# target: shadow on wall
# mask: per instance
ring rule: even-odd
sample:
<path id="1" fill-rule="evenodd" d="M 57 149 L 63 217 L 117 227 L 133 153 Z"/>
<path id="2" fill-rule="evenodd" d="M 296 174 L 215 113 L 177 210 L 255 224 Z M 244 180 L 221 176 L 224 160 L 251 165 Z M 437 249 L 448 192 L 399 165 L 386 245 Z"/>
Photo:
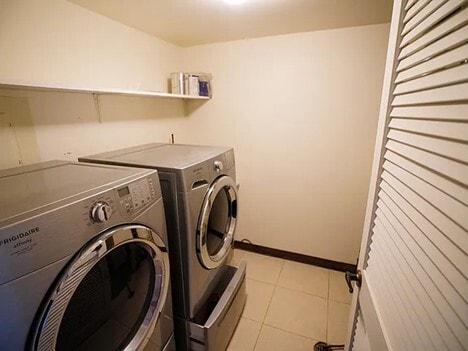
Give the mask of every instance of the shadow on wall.
<path id="1" fill-rule="evenodd" d="M 5 97 L 0 95 L 0 169 L 4 169 L 37 162 L 40 160 L 38 147 L 36 137 L 32 123 L 30 110 L 27 98 L 13 97 Z"/>
<path id="2" fill-rule="evenodd" d="M 0 166 L 5 168 L 55 159 L 76 160 L 79 156 L 108 151 L 150 142 L 169 142 L 171 134 L 176 134 L 176 139 L 182 134 L 188 115 L 184 101 L 179 99 L 114 95 L 97 95 L 81 93 L 52 92 L 9 89 L 0 89 L 0 140 L 2 152 Z M 13 106 L 23 106 L 23 113 Z M 202 105 L 191 106 L 190 111 Z"/>
<path id="3" fill-rule="evenodd" d="M 31 108 L 31 112 L 33 119 L 34 125 L 76 123 L 84 120 L 101 122 L 108 121 L 117 121 L 143 119 L 164 119 L 185 116 L 183 103 L 177 99 L 98 94 L 39 91 L 7 89 L 0 89 L 0 96 L 9 97 L 19 97 L 27 99 Z"/>

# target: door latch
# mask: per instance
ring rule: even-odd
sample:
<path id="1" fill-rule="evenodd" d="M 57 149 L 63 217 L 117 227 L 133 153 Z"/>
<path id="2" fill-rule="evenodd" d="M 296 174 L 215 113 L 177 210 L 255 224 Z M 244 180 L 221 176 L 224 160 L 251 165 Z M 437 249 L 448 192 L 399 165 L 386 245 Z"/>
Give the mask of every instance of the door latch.
<path id="1" fill-rule="evenodd" d="M 351 292 L 352 294 L 354 290 L 353 288 L 352 281 L 355 281 L 357 286 L 360 287 L 361 287 L 362 279 L 361 271 L 359 270 L 358 269 L 356 273 L 352 273 L 348 271 L 345 272 L 345 279 L 349 289 L 350 294 Z"/>

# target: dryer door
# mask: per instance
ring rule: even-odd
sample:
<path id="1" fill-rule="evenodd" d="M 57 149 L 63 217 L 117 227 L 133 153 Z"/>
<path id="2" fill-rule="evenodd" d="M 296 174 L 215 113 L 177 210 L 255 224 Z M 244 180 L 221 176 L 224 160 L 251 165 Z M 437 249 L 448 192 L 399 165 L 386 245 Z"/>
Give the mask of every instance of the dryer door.
<path id="1" fill-rule="evenodd" d="M 118 227 L 99 236 L 83 248 L 65 269 L 44 304 L 38 319 L 38 324 L 32 334 L 32 350 L 135 350 L 143 347 L 155 326 L 167 296 L 169 281 L 169 263 L 165 246 L 157 234 L 148 228 L 140 225 L 127 225 Z"/>
<path id="2" fill-rule="evenodd" d="M 197 233 L 197 251 L 200 262 L 205 268 L 210 269 L 216 268 L 222 264 L 230 251 L 233 240 L 237 217 L 237 191 L 235 183 L 229 176 L 220 176 L 210 186 L 205 196 L 202 206 L 198 222 Z"/>

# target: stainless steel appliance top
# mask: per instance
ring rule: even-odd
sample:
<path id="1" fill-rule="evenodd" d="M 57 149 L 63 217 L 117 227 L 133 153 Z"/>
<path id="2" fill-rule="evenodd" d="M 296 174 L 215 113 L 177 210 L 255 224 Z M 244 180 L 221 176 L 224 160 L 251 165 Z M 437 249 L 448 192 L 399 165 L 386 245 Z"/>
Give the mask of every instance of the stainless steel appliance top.
<path id="1" fill-rule="evenodd" d="M 2 222 L 25 213 L 57 203 L 58 206 L 61 201 L 85 194 L 91 191 L 98 192 L 101 187 L 107 189 L 140 177 L 151 174 L 157 171 L 129 168 L 105 166 L 63 161 L 51 161 L 33 165 L 14 168 L 0 171 L 0 227 Z"/>
<path id="2" fill-rule="evenodd" d="M 102 163 L 113 164 L 118 163 L 130 166 L 163 169 L 185 169 L 217 156 L 225 153 L 233 149 L 229 147 L 174 144 L 153 143 L 89 156 L 79 158 L 80 161 L 97 162 Z"/>

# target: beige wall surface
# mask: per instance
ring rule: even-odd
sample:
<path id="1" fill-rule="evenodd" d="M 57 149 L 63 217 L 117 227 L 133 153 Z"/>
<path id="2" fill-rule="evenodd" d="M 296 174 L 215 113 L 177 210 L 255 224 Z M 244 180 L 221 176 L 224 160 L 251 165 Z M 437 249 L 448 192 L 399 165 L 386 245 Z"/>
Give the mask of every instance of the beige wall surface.
<path id="1" fill-rule="evenodd" d="M 64 0 L 0 0 L 0 78 L 2 82 L 11 81 L 19 83 L 48 83 L 52 85 L 78 87 L 136 89 L 159 91 L 167 91 L 168 72 L 180 70 L 181 48 L 97 14 Z"/>
<path id="2" fill-rule="evenodd" d="M 182 49 L 61 0 L 0 1 L 0 81 L 45 83 L 76 87 L 138 89 L 166 91 L 167 78 L 172 71 L 205 71 L 213 73 L 213 99 L 206 102 L 190 102 L 185 106 L 177 100 L 100 95 L 98 110 L 91 94 L 26 91 L 0 89 L 0 96 L 20 98 L 28 104 L 30 124 L 21 122 L 22 132 L 30 136 L 30 143 L 14 142 L 12 129 L 1 132 L 11 138 L 12 150 L 2 150 L 2 154 L 26 151 L 42 160 L 59 159 L 75 160 L 79 156 L 154 141 L 167 141 L 171 132 L 179 143 L 233 145 L 236 151 L 238 178 L 241 188 L 240 218 L 237 239 L 245 238 L 262 245 L 350 263 L 355 262 L 359 245 L 373 149 L 388 30 L 388 24 L 289 35 L 216 44 Z M 5 116 L 0 127 L 9 127 Z M 7 98 L 3 110 L 10 108 Z M 14 121 L 15 116 L 10 113 L 7 118 Z"/>
<path id="3" fill-rule="evenodd" d="M 166 91 L 169 72 L 181 70 L 182 49 L 178 47 L 62 0 L 0 0 L 0 82 L 32 83 L 38 85 L 42 83 L 66 87 L 138 89 L 160 91 Z M 170 133 L 178 133 L 184 118 L 184 107 L 181 101 L 175 100 L 103 95 L 98 96 L 99 109 L 91 94 L 24 91 L 0 89 L 0 96 L 9 97 L 1 100 L 0 114 L 4 120 L 0 126 L 2 135 L 8 136 L 10 140 L 12 160 L 22 156 L 22 163 L 28 163 L 23 154 L 29 149 L 31 153 L 39 154 L 40 160 L 61 159 L 75 160 L 79 156 L 159 140 L 168 142 Z M 10 97 L 24 98 L 30 112 L 29 124 L 22 120 L 21 129 L 30 134 L 34 142 L 26 143 L 12 137 L 18 132 L 20 115 L 7 114 L 15 100 Z M 10 120 L 14 125 L 13 130 L 9 126 Z M 23 150 L 19 157 L 17 149 Z"/>
<path id="4" fill-rule="evenodd" d="M 213 72 L 213 100 L 201 107 L 191 115 L 180 141 L 194 143 L 231 145 L 235 147 L 240 190 L 240 216 L 237 239 L 248 239 L 257 244 L 355 264 L 358 254 L 368 188 L 383 76 L 389 26 L 385 24 L 222 43 L 189 48 L 184 51 L 186 70 Z"/>
<path id="5" fill-rule="evenodd" d="M 31 114 L 31 124 L 23 123 L 22 129 L 29 132 L 35 140 L 37 151 L 42 161 L 55 159 L 76 160 L 80 156 L 156 141 L 169 142 L 171 133 L 178 134 L 182 132 L 186 118 L 181 101 L 169 99 L 158 99 L 135 97 L 103 95 L 99 97 L 99 116 L 92 94 L 86 94 L 29 91 L 0 89 L 0 116 L 2 111 L 9 107 L 4 102 L 1 97 L 22 97 L 27 100 Z M 25 150 L 31 149 L 34 144 L 18 141 L 18 148 Z M 18 117 L 9 115 L 14 122 Z M 31 163 L 23 159 L 23 164 Z"/>

